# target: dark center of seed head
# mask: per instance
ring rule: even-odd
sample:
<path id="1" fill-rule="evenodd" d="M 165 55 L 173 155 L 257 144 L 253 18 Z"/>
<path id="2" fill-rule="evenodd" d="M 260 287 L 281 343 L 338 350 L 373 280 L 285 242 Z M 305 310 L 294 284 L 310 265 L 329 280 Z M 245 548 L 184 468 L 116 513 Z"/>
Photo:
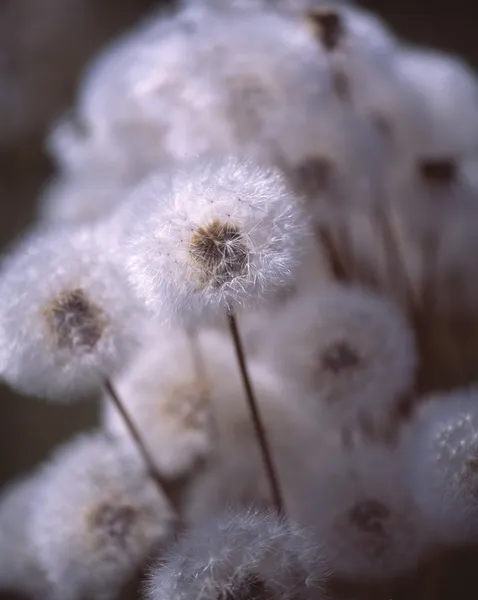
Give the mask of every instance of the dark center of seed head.
<path id="1" fill-rule="evenodd" d="M 319 8 L 309 13 L 309 18 L 313 25 L 317 35 L 320 39 L 325 49 L 329 51 L 333 51 L 338 47 L 344 32 L 344 28 L 342 19 L 339 13 L 333 9 L 325 8 Z"/>
<path id="2" fill-rule="evenodd" d="M 102 504 L 95 512 L 92 518 L 92 525 L 110 538 L 121 542 L 126 538 L 136 518 L 136 512 L 133 506 L 127 505 L 123 505 L 113 506 L 109 504 Z"/>
<path id="3" fill-rule="evenodd" d="M 427 159 L 419 161 L 418 167 L 420 175 L 425 182 L 434 185 L 450 185 L 456 181 L 458 174 L 458 168 L 456 162 L 450 158 L 443 158 L 441 159 Z"/>
<path id="4" fill-rule="evenodd" d="M 374 500 L 366 500 L 355 505 L 350 512 L 350 521 L 360 530 L 366 533 L 383 536 L 385 535 L 385 522 L 390 515 L 390 511 L 385 505 L 378 501 Z"/>
<path id="5" fill-rule="evenodd" d="M 215 220 L 210 223 L 197 229 L 191 237 L 189 248 L 190 257 L 199 269 L 201 283 L 206 283 L 219 287 L 245 271 L 247 267 L 249 252 L 242 233 L 236 226 L 230 223 Z"/>
<path id="6" fill-rule="evenodd" d="M 360 359 L 356 352 L 345 342 L 339 342 L 330 346 L 322 353 L 321 360 L 322 367 L 327 370 L 331 371 L 336 374 L 343 370 L 350 369 L 356 367 L 360 364 Z"/>
<path id="7" fill-rule="evenodd" d="M 92 351 L 102 336 L 104 328 L 104 321 L 101 309 L 89 301 L 84 291 L 78 288 L 64 292 L 55 298 L 51 304 L 45 311 L 45 317 L 58 347 L 63 349 L 74 350 Z"/>

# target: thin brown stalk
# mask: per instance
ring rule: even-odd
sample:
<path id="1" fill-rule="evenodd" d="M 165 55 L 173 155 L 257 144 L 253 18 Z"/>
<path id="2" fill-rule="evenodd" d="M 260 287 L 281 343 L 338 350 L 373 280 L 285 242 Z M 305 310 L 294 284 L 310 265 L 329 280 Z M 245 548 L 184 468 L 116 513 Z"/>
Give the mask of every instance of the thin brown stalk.
<path id="1" fill-rule="evenodd" d="M 234 346 L 251 418 L 255 433 L 259 446 L 267 477 L 270 485 L 273 504 L 279 514 L 284 514 L 284 505 L 278 477 L 273 461 L 265 427 L 262 420 L 250 377 L 247 366 L 243 344 L 240 335 L 235 314 L 233 310 L 229 308 L 227 312 L 228 323 Z"/>
<path id="2" fill-rule="evenodd" d="M 331 234 L 324 225 L 319 225 L 315 227 L 314 235 L 320 250 L 324 253 L 330 273 L 336 281 L 343 282 L 347 280 L 347 276 L 346 267 L 341 257 L 339 252 L 335 246 L 333 238 Z"/>
<path id="3" fill-rule="evenodd" d="M 156 467 L 153 459 L 144 441 L 138 428 L 134 422 L 120 398 L 111 380 L 107 378 L 104 382 L 104 386 L 113 404 L 118 411 L 147 468 L 147 472 L 156 485 L 161 494 L 166 496 L 173 508 L 175 505 L 174 486 L 166 479 L 161 474 Z"/>

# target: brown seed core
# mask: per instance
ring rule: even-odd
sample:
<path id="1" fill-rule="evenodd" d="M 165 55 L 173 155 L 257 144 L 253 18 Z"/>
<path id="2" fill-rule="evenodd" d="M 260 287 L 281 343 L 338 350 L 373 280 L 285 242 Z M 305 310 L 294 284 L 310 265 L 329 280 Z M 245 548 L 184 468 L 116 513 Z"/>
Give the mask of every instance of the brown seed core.
<path id="1" fill-rule="evenodd" d="M 328 347 L 322 354 L 321 359 L 322 368 L 331 371 L 336 374 L 343 370 L 357 367 L 360 363 L 360 359 L 357 353 L 345 342 L 338 342 Z"/>
<path id="2" fill-rule="evenodd" d="M 108 504 L 104 504 L 99 506 L 92 516 L 91 521 L 94 528 L 97 529 L 110 538 L 120 542 L 124 541 L 128 535 L 130 530 L 133 525 L 137 515 L 135 508 L 129 505 L 112 506 Z"/>
<path id="3" fill-rule="evenodd" d="M 322 42 L 325 49 L 329 51 L 333 51 L 337 48 L 344 33 L 344 28 L 342 18 L 335 10 L 327 8 L 320 8 L 310 12 L 308 16 L 313 25 L 315 33 Z"/>
<path id="4" fill-rule="evenodd" d="M 199 227 L 192 235 L 189 246 L 189 254 L 199 271 L 199 283 L 203 285 L 211 285 L 218 288 L 242 273 L 247 269 L 249 257 L 248 249 L 244 237 L 238 228 L 231 223 L 215 220 L 206 225 Z"/>
<path id="5" fill-rule="evenodd" d="M 55 339 L 56 344 L 60 349 L 76 350 L 80 349 L 85 352 L 91 352 L 102 336 L 105 323 L 101 309 L 92 303 L 81 289 L 79 288 L 64 292 L 57 296 L 44 312 L 48 326 Z"/>
<path id="6" fill-rule="evenodd" d="M 456 181 L 458 174 L 457 166 L 453 159 L 447 158 L 441 159 L 431 159 L 419 161 L 418 167 L 420 175 L 427 183 L 435 185 L 448 185 Z"/>
<path id="7" fill-rule="evenodd" d="M 295 189 L 308 198 L 312 199 L 329 187 L 332 170 L 332 164 L 327 159 L 319 157 L 309 157 L 299 164 L 294 171 L 293 177 Z"/>
<path id="8" fill-rule="evenodd" d="M 368 533 L 379 536 L 384 537 L 386 534 L 384 523 L 390 516 L 390 511 L 385 505 L 375 500 L 368 500 L 359 503 L 351 509 L 349 517 L 352 524 L 365 533 Z"/>

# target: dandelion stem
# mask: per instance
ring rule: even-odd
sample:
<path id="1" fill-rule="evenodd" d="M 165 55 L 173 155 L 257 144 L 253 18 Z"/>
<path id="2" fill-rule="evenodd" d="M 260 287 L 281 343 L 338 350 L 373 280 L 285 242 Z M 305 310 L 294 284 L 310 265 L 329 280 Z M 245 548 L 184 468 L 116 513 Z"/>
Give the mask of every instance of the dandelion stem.
<path id="1" fill-rule="evenodd" d="M 149 475 L 156 485 L 162 495 L 166 496 L 173 508 L 175 505 L 174 496 L 174 489 L 172 483 L 166 480 L 158 471 L 137 427 L 120 398 L 111 380 L 105 378 L 104 386 L 111 400 L 118 411 L 142 458 L 146 466 Z"/>
<path id="2" fill-rule="evenodd" d="M 265 428 L 261 418 L 256 398 L 253 389 L 246 362 L 245 354 L 239 331 L 235 314 L 233 310 L 229 308 L 227 311 L 228 322 L 244 387 L 253 425 L 271 490 L 273 504 L 279 514 L 284 514 L 284 506 L 278 478 L 273 462 Z"/>

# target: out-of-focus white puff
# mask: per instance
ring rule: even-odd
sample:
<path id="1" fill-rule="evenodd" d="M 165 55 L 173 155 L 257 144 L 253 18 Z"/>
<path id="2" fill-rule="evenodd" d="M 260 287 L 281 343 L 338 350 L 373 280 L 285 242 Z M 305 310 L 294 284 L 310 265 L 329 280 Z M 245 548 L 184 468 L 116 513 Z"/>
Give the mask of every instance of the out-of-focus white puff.
<path id="1" fill-rule="evenodd" d="M 304 110 L 308 106 L 319 106 L 330 98 L 332 89 L 327 62 L 303 20 L 284 16 L 272 11 L 236 11 L 232 20 L 228 11 L 214 10 L 209 7 L 193 5 L 170 17 L 154 18 L 141 26 L 129 36 L 117 42 L 94 63 L 85 77 L 78 102 L 77 117 L 85 132 L 78 136 L 67 126 L 59 129 L 52 139 L 53 152 L 62 160 L 72 164 L 104 159 L 126 165 L 127 169 L 140 173 L 151 168 L 166 156 L 175 159 L 189 159 L 208 151 L 262 155 L 266 160 L 274 147 L 274 123 Z"/>
<path id="2" fill-rule="evenodd" d="M 267 597 L 273 600 L 292 600 L 299 597 L 305 600 L 321 598 L 321 593 L 327 572 L 318 544 L 292 522 L 269 512 L 248 511 L 232 512 L 199 524 L 183 536 L 166 562 L 153 571 L 149 586 L 149 600 L 201 600 L 214 597 L 227 598 L 246 598 Z"/>
<path id="3" fill-rule="evenodd" d="M 478 485 L 478 409 L 476 388 L 472 388 L 426 398 L 416 419 L 408 433 L 404 447 L 411 472 L 412 489 L 417 503 L 422 511 L 431 535 L 435 541 L 453 544 L 470 542 L 475 543 L 478 537 L 478 503 L 477 499 Z"/>
<path id="4" fill-rule="evenodd" d="M 462 60 L 451 55 L 431 49 L 410 47 L 402 49 L 397 55 L 396 66 L 407 82 L 421 97 L 426 104 L 428 121 L 428 134 L 417 141 L 416 155 L 428 158 L 455 158 L 459 160 L 478 151 L 478 79 L 475 72 Z"/>
<path id="5" fill-rule="evenodd" d="M 51 180 L 42 192 L 39 201 L 39 218 L 42 223 L 53 226 L 60 226 L 66 224 L 81 224 L 92 223 L 106 217 L 120 204 L 128 189 L 128 184 L 119 178 L 95 173 L 81 171 L 69 176 L 59 176 Z"/>
<path id="6" fill-rule="evenodd" d="M 270 503 L 270 487 L 267 479 L 246 400 L 233 346 L 228 336 L 212 331 L 204 331 L 198 338 L 210 387 L 210 398 L 215 426 L 214 444 L 210 455 L 190 487 L 184 511 L 185 522 L 195 524 L 207 517 L 211 517 L 230 506 L 248 506 L 252 504 L 263 506 Z M 289 382 L 260 361 L 249 358 L 248 365 L 259 409 L 265 428 L 273 459 L 287 506 L 299 489 L 303 490 L 307 483 L 306 469 L 310 460 L 313 464 L 317 456 L 322 452 L 330 438 L 329 432 L 308 408 L 303 398 Z"/>
<path id="7" fill-rule="evenodd" d="M 54 600 L 79 600 L 86 597 L 99 600 L 114 599 L 121 589 L 151 555 L 173 539 L 175 517 L 169 505 L 134 455 L 124 452 L 114 440 L 99 433 L 79 437 L 56 451 L 51 460 L 44 468 L 35 498 L 35 505 L 32 513 L 30 534 L 34 548 L 42 569 L 54 590 Z"/>
<path id="8" fill-rule="evenodd" d="M 393 303 L 373 293 L 353 287 L 326 286 L 318 284 L 318 288 L 290 303 L 263 349 L 283 375 L 300 382 L 313 398 L 322 418 L 345 430 L 375 430 L 387 425 L 394 416 L 400 402 L 413 385 L 417 356 L 413 333 L 404 316 Z"/>
<path id="9" fill-rule="evenodd" d="M 23 593 L 35 600 L 41 600 L 50 596 L 50 590 L 44 574 L 41 570 L 38 559 L 32 547 L 29 530 L 31 513 L 35 506 L 37 495 L 39 478 L 37 474 L 23 476 L 3 488 L 0 497 L 0 593 L 5 591 Z"/>
<path id="10" fill-rule="evenodd" d="M 324 556 L 332 571 L 339 578 L 358 580 L 386 579 L 416 566 L 428 548 L 428 539 L 422 515 L 413 502 L 399 454 L 388 450 L 382 446 L 362 446 L 352 451 L 325 457 L 317 462 L 319 467 L 311 480 L 307 495 L 303 495 L 302 511 L 297 514 L 297 520 L 323 542 Z"/>
<path id="11" fill-rule="evenodd" d="M 220 308 L 258 305 L 271 291 L 291 282 L 302 253 L 307 226 L 296 199 L 279 171 L 230 158 L 221 160 L 200 161 L 189 168 L 184 167 L 168 176 L 152 177 L 141 184 L 133 193 L 130 209 L 123 214 L 126 226 L 122 245 L 125 264 L 132 287 L 158 317 L 166 318 L 172 315 L 184 318 Z"/>
<path id="12" fill-rule="evenodd" d="M 142 334 L 143 314 L 120 271 L 108 261 L 107 241 L 98 239 L 94 229 L 89 227 L 73 228 L 65 227 L 51 230 L 42 230 L 28 234 L 7 256 L 1 266 L 0 277 L 1 301 L 0 312 L 0 375 L 9 384 L 27 394 L 64 401 L 96 392 L 105 378 L 118 369 L 136 348 Z"/>
<path id="13" fill-rule="evenodd" d="M 132 419 L 138 427 L 160 473 L 167 477 L 179 478 L 189 474 L 212 452 L 215 442 L 215 427 L 213 419 L 212 396 L 217 395 L 217 387 L 221 388 L 220 373 L 215 373 L 218 378 L 208 381 L 209 367 L 205 373 L 200 365 L 205 362 L 215 364 L 216 345 L 200 345 L 196 338 L 187 334 L 185 330 L 157 328 L 154 334 L 145 339 L 145 348 L 128 368 L 115 382 L 115 387 Z M 103 411 L 103 424 L 106 430 L 119 437 L 122 443 L 135 447 L 122 418 L 106 396 Z"/>

